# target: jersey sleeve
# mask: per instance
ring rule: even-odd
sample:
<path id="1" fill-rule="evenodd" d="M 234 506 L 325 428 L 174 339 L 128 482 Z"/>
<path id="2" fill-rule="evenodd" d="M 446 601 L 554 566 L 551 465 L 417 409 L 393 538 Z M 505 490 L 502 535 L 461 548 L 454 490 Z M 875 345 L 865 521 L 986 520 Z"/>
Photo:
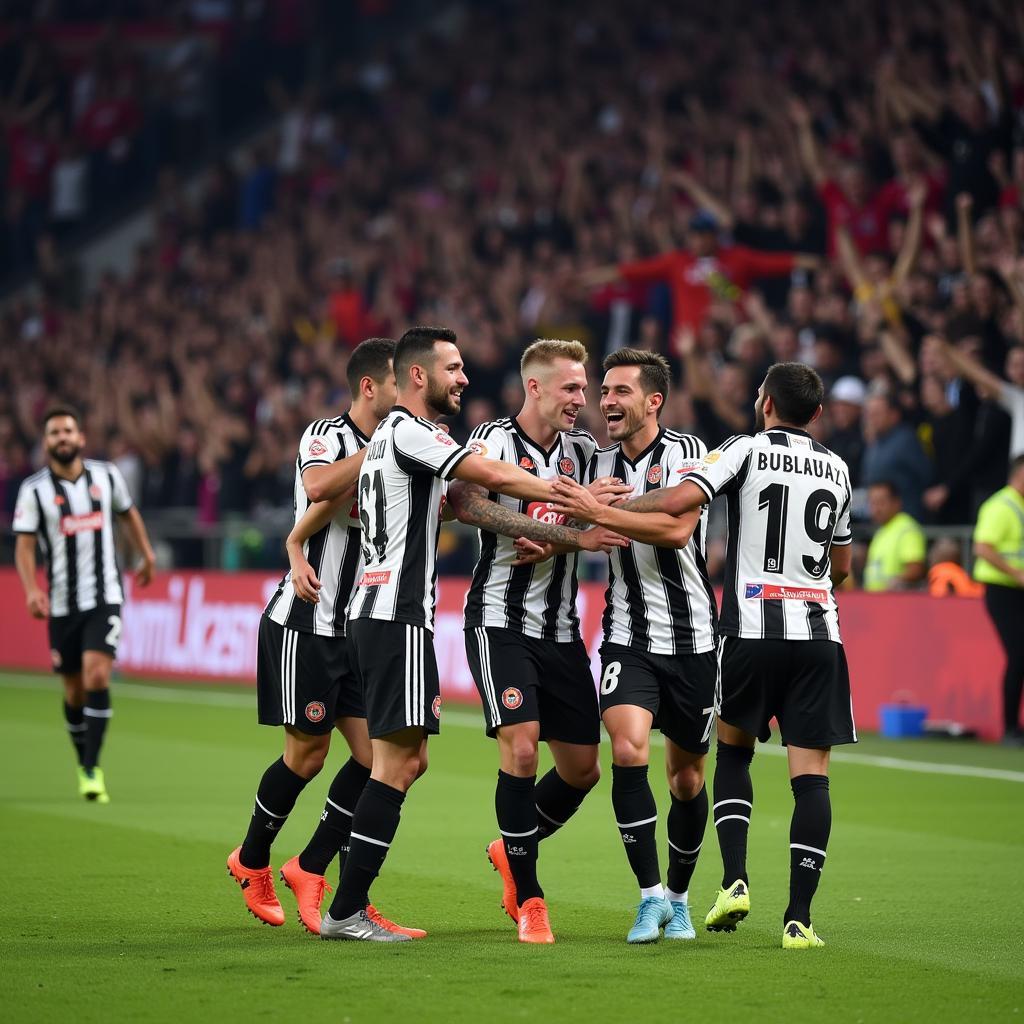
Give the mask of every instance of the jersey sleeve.
<path id="1" fill-rule="evenodd" d="M 111 485 L 111 506 L 113 511 L 118 514 L 124 513 L 133 507 L 134 503 L 126 482 L 119 468 L 111 463 L 108 467 Z"/>
<path id="2" fill-rule="evenodd" d="M 991 498 L 981 505 L 973 534 L 973 543 L 984 543 L 996 548 L 1008 538 L 1009 518 L 996 500 Z"/>
<path id="3" fill-rule="evenodd" d="M 34 488 L 24 481 L 19 488 L 13 516 L 13 531 L 17 533 L 34 534 L 42 527 L 39 521 L 39 507 L 35 497 Z"/>
<path id="4" fill-rule="evenodd" d="M 466 458 L 474 453 L 470 448 L 460 445 L 455 439 L 435 425 L 429 426 L 420 420 L 406 419 L 398 423 L 393 432 L 393 440 L 396 464 L 404 471 L 411 474 L 428 473 L 447 481 L 458 465 Z"/>
<path id="5" fill-rule="evenodd" d="M 846 546 L 852 543 L 851 508 L 851 499 L 848 493 L 842 507 L 839 511 L 831 543 L 836 546 Z"/>
<path id="6" fill-rule="evenodd" d="M 298 457 L 298 466 L 301 473 L 312 466 L 329 465 L 336 461 L 342 449 L 339 430 L 328 428 L 327 421 L 319 420 L 312 423 L 306 428 L 299 442 Z"/>
<path id="7" fill-rule="evenodd" d="M 753 438 L 746 435 L 735 435 L 716 449 L 706 453 L 697 468 L 684 475 L 684 479 L 691 480 L 703 489 L 710 500 L 720 494 L 732 492 L 753 448 Z"/>
<path id="8" fill-rule="evenodd" d="M 478 426 L 471 432 L 467 446 L 471 452 L 485 458 L 501 461 L 504 457 L 507 437 L 506 431 L 499 424 L 492 422 L 486 422 Z"/>

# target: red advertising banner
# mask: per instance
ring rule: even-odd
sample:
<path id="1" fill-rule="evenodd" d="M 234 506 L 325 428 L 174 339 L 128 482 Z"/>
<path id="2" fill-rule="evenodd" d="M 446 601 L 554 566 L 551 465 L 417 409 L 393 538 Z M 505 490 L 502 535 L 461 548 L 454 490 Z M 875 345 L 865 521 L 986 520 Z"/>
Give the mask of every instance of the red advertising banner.
<path id="1" fill-rule="evenodd" d="M 933 598 L 925 594 L 868 594 L 853 592 L 840 597 L 841 623 L 851 671 L 857 725 L 869 731 L 879 728 L 879 706 L 896 701 L 927 706 L 930 718 L 958 721 L 991 738 L 1001 734 L 1002 651 L 980 600 L 963 598 Z M 125 674 L 184 680 L 253 683 L 255 673 L 256 641 L 259 618 L 280 577 L 261 573 L 173 572 L 159 575 L 151 586 L 141 591 L 128 584 L 118 668 Z M 468 578 L 440 579 L 434 643 L 445 699 L 477 703 L 478 697 L 467 666 L 463 642 L 462 609 Z M 29 618 L 14 569 L 0 569 L 0 667 L 47 670 L 50 666 L 45 624 Z M 578 604 L 585 637 L 596 671 L 604 587 L 590 584 L 581 586 Z"/>

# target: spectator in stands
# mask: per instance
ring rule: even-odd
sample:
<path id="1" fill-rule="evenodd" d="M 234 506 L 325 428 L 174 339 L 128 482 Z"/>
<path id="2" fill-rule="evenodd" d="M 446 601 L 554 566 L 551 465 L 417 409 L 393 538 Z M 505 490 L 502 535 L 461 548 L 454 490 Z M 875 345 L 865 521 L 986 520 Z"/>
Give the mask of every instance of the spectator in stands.
<path id="1" fill-rule="evenodd" d="M 938 597 L 956 596 L 961 597 L 981 597 L 985 589 L 973 580 L 961 563 L 961 551 L 959 543 L 951 537 L 942 537 L 934 542 L 929 552 L 928 588 L 931 596 Z"/>
<path id="2" fill-rule="evenodd" d="M 861 482 L 861 471 L 865 446 L 861 424 L 867 391 L 864 382 L 855 376 L 844 376 L 837 380 L 830 391 L 827 406 L 827 427 L 822 442 L 843 459 L 849 468 L 852 487 L 857 488 Z"/>
<path id="3" fill-rule="evenodd" d="M 889 480 L 878 480 L 868 486 L 868 500 L 870 516 L 877 529 L 869 545 L 864 573 L 863 586 L 866 591 L 886 591 L 916 588 L 925 579 L 926 565 L 926 540 L 919 524 L 904 511 L 897 486 Z"/>
<path id="4" fill-rule="evenodd" d="M 931 478 L 932 468 L 912 427 L 904 421 L 901 407 L 891 393 L 879 392 L 868 396 L 864 410 L 866 446 L 862 466 L 862 480 L 867 485 L 895 482 L 898 489 L 901 506 L 912 519 L 921 520 L 923 513 L 922 495 Z"/>
<path id="5" fill-rule="evenodd" d="M 975 579 L 984 584 L 986 608 L 998 634 L 1007 660 L 1003 681 L 1004 744 L 1024 747 L 1024 733 L 1020 725 L 1020 707 L 1024 681 L 1024 546 L 1024 455 L 1019 455 L 1011 461 L 1008 485 L 989 498 L 981 507 L 974 533 Z"/>

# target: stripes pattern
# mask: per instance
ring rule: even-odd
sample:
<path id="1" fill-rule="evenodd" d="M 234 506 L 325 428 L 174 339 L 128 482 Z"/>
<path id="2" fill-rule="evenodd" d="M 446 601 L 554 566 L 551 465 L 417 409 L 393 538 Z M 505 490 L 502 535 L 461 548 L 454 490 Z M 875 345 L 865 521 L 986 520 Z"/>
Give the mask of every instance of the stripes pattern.
<path id="1" fill-rule="evenodd" d="M 749 824 L 750 820 L 750 813 L 752 810 L 752 802 L 741 799 L 727 799 L 715 803 L 712 809 L 713 813 L 718 811 L 718 809 L 727 805 L 739 805 L 746 808 L 748 812 L 747 814 L 737 813 L 731 813 L 720 816 L 715 814 L 714 821 L 716 828 L 723 822 L 731 820 L 740 820 Z"/>
<path id="2" fill-rule="evenodd" d="M 282 631 L 281 663 L 280 668 L 281 690 L 281 704 L 284 723 L 295 725 L 296 657 L 299 632 L 286 627 Z"/>
<path id="3" fill-rule="evenodd" d="M 486 700 L 486 707 L 490 728 L 497 728 L 501 723 L 500 704 L 491 667 L 491 659 L 489 641 L 485 627 L 479 626 L 473 629 L 473 633 L 476 639 L 477 653 L 480 662 L 484 693 Z"/>
<path id="4" fill-rule="evenodd" d="M 628 547 L 614 549 L 609 556 L 609 580 L 603 626 L 604 640 L 646 652 L 670 656 L 711 651 L 716 645 L 717 605 L 707 574 L 704 548 L 708 513 L 704 509 L 690 542 L 681 551 L 633 541 Z M 633 487 L 634 496 L 677 484 L 684 474 L 699 466 L 707 450 L 697 436 L 661 429 L 651 444 L 632 461 L 618 444 L 597 450 L 587 472 L 590 481 L 607 476 L 617 477 Z"/>
<path id="5" fill-rule="evenodd" d="M 490 625 L 535 638 L 567 643 L 579 638 L 577 559 L 577 554 L 561 555 L 535 565 L 513 566 L 516 556 L 513 540 L 481 529 L 479 555 L 465 605 L 465 625 L 467 630 Z M 514 417 L 506 417 L 479 425 L 470 435 L 469 446 L 484 457 L 511 463 L 546 481 L 561 475 L 573 476 L 578 482 L 585 482 L 587 467 L 598 445 L 588 432 L 576 429 L 559 433 L 550 448 L 544 448 L 527 434 Z M 527 514 L 531 503 L 491 492 L 488 497 L 511 511 Z"/>
<path id="6" fill-rule="evenodd" d="M 657 814 L 648 818 L 639 820 L 629 823 L 624 823 L 616 822 L 617 827 L 621 829 L 633 828 L 657 821 Z"/>
<path id="7" fill-rule="evenodd" d="M 412 726 L 425 724 L 424 669 L 424 628 L 406 624 L 405 629 L 405 702 L 406 724 Z"/>

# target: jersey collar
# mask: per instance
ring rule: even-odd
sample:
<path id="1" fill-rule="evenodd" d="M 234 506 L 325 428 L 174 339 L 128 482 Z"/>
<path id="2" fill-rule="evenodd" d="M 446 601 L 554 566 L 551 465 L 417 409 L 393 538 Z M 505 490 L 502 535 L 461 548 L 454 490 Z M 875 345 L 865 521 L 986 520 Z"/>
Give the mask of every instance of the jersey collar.
<path id="1" fill-rule="evenodd" d="M 342 420 L 347 423 L 359 439 L 368 443 L 370 439 L 359 427 L 351 417 L 349 412 L 345 412 L 342 416 Z"/>
<path id="2" fill-rule="evenodd" d="M 770 433 L 775 431 L 779 431 L 804 437 L 811 438 L 811 436 L 809 432 L 800 428 L 791 427 L 791 426 L 778 425 L 778 426 L 766 429 L 763 433 Z"/>
<path id="3" fill-rule="evenodd" d="M 659 429 L 655 437 L 647 447 L 637 455 L 635 459 L 630 459 L 625 453 L 620 441 L 619 446 L 619 451 L 623 459 L 631 468 L 635 469 L 638 464 L 662 441 L 665 431 L 664 427 L 659 426 Z"/>
<path id="4" fill-rule="evenodd" d="M 511 422 L 513 427 L 523 440 L 527 442 L 537 451 L 544 453 L 545 462 L 549 462 L 551 457 L 559 450 L 562 438 L 562 432 L 558 432 L 551 447 L 547 449 L 531 438 L 521 426 L 515 416 L 511 416 Z"/>

